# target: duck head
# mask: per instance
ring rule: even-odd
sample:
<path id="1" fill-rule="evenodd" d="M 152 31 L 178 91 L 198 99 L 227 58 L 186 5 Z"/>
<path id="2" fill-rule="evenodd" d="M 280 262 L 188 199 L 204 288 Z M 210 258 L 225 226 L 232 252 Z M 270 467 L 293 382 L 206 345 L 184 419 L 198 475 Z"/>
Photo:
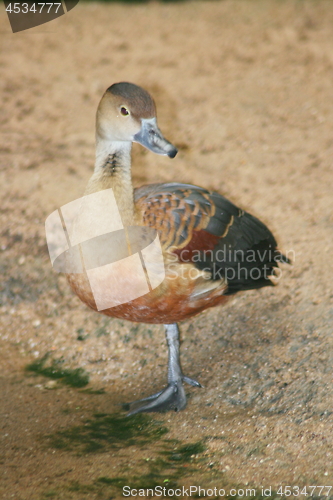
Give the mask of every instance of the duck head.
<path id="1" fill-rule="evenodd" d="M 156 117 L 156 109 L 154 101 L 148 92 L 136 85 L 124 82 L 114 84 L 108 88 L 102 98 L 97 111 L 96 129 L 97 137 L 104 141 L 113 142 L 137 142 L 153 152 L 162 155 L 166 155 L 173 159 L 176 156 L 177 150 L 170 142 L 165 139 L 158 127 Z"/>

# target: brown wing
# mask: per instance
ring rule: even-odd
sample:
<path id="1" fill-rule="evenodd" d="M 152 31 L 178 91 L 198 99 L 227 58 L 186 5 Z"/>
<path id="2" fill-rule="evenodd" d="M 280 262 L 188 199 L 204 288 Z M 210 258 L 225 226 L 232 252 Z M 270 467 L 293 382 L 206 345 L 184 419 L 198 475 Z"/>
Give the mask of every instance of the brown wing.
<path id="1" fill-rule="evenodd" d="M 190 262 L 197 268 L 208 272 L 212 280 L 224 280 L 229 284 L 225 294 L 232 294 L 239 291 L 272 285 L 270 278 L 281 260 L 287 261 L 277 249 L 276 241 L 267 227 L 256 218 L 240 209 L 218 193 L 211 193 L 199 187 L 185 184 L 169 183 L 144 186 L 135 191 L 136 206 L 142 213 L 144 224 L 155 228 L 159 233 L 163 249 L 177 255 L 180 262 Z"/>

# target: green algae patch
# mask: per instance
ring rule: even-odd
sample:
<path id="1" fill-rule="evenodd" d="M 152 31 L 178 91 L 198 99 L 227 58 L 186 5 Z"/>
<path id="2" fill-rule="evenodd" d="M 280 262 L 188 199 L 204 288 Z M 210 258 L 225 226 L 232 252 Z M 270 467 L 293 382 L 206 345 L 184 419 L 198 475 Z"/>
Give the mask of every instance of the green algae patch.
<path id="1" fill-rule="evenodd" d="M 146 473 L 138 475 L 134 475 L 132 471 L 130 475 L 116 478 L 99 478 L 96 482 L 101 482 L 105 484 L 109 484 L 119 489 L 127 485 L 132 485 L 130 487 L 138 490 L 165 486 L 169 488 L 179 488 L 179 478 L 184 477 L 196 471 L 195 467 L 187 467 L 191 464 L 195 466 L 195 463 L 201 454 L 206 450 L 206 446 L 202 442 L 190 443 L 184 445 L 175 440 L 163 440 L 160 444 L 160 449 L 156 449 L 156 458 L 142 460 L 142 467 L 149 468 Z"/>
<path id="2" fill-rule="evenodd" d="M 103 414 L 99 413 L 78 426 L 74 426 L 68 429 L 60 431 L 48 436 L 49 443 L 51 447 L 70 451 L 74 451 L 79 454 L 103 452 L 113 449 L 120 449 L 135 445 L 139 447 L 158 440 L 169 431 L 165 427 L 161 427 L 146 415 L 142 414 L 136 415 L 132 417 L 128 417 L 118 414 Z"/>
<path id="3" fill-rule="evenodd" d="M 195 463 L 198 459 L 198 455 L 202 454 L 206 449 L 205 445 L 200 442 L 184 444 L 180 444 L 178 441 L 161 439 L 161 443 L 156 444 L 162 446 L 162 450 L 157 448 L 156 453 L 156 458 L 138 460 L 134 469 L 132 467 L 128 473 L 123 473 L 116 477 L 103 476 L 99 477 L 89 484 L 73 482 L 64 487 L 70 492 L 74 492 L 78 493 L 82 496 L 95 494 L 98 499 L 105 499 L 114 498 L 110 495 L 119 493 L 121 490 L 123 493 L 126 486 L 127 490 L 156 491 L 181 489 L 182 485 L 179 482 L 179 478 L 183 478 L 196 472 Z M 142 417 L 147 417 L 144 415 L 136 415 L 135 418 Z M 153 435 L 159 441 L 158 433 Z M 194 468 L 186 467 L 190 464 L 194 465 Z M 159 433 L 162 437 L 164 433 L 164 429 L 162 426 L 163 432 Z M 138 446 L 138 441 L 134 444 Z"/>
<path id="4" fill-rule="evenodd" d="M 41 375 L 48 378 L 61 381 L 63 383 L 72 387 L 79 388 L 85 387 L 89 382 L 89 375 L 84 369 L 80 368 L 74 369 L 70 369 L 63 367 L 64 359 L 52 360 L 50 364 L 46 364 L 49 358 L 49 354 L 48 353 L 41 358 L 26 366 L 26 371 L 35 373 L 37 375 Z"/>
<path id="5" fill-rule="evenodd" d="M 147 414 L 138 414 L 130 417 L 117 413 L 113 414 L 97 413 L 79 425 L 70 427 L 47 436 L 47 445 L 52 448 L 73 453 L 80 457 L 90 454 L 98 454 L 112 451 L 119 459 L 118 464 L 113 476 L 101 475 L 89 483 L 70 481 L 60 486 L 62 495 L 67 490 L 67 500 L 74 498 L 86 499 L 86 497 L 107 500 L 120 493 L 125 486 L 137 489 L 174 488 L 180 488 L 179 479 L 198 472 L 197 464 L 202 461 L 202 455 L 206 449 L 204 442 L 185 443 L 178 440 L 167 438 L 168 429 L 159 421 L 155 420 Z M 133 452 L 129 449 L 133 445 Z"/>

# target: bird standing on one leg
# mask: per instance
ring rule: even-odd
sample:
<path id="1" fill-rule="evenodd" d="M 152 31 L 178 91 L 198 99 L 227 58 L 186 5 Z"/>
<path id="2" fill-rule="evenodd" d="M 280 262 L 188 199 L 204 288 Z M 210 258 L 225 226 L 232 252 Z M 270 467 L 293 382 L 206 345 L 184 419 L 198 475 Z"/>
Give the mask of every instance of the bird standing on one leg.
<path id="1" fill-rule="evenodd" d="M 196 186 L 178 183 L 152 184 L 133 190 L 131 175 L 131 148 L 133 142 L 137 142 L 153 152 L 174 158 L 178 150 L 164 138 L 157 125 L 155 103 L 147 91 L 133 84 L 123 82 L 113 85 L 107 89 L 98 107 L 96 125 L 96 160 L 94 173 L 89 182 L 85 194 L 90 194 L 112 188 L 124 227 L 146 226 L 157 230 L 162 248 L 166 275 L 162 283 L 156 288 L 134 300 L 100 311 L 106 315 L 137 322 L 164 324 L 169 353 L 167 387 L 158 394 L 130 404 L 130 414 L 152 411 L 181 410 L 187 405 L 183 382 L 200 387 L 198 382 L 182 374 L 179 355 L 179 331 L 177 322 L 195 315 L 209 307 L 217 306 L 239 291 L 259 288 L 273 284 L 271 280 L 279 261 L 289 262 L 277 249 L 277 244 L 271 232 L 256 218 L 238 208 L 224 197 Z M 68 277 L 71 288 L 91 309 L 98 310 L 86 273 L 70 273 Z M 132 276 L 123 276 L 120 285 L 130 280 Z"/>

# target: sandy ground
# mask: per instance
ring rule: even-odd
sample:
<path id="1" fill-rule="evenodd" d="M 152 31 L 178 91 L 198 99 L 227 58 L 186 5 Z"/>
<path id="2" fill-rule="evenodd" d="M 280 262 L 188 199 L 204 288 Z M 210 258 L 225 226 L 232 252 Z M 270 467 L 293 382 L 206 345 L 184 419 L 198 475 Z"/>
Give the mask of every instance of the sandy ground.
<path id="1" fill-rule="evenodd" d="M 333 6 L 331 1 L 226 1 L 159 4 L 115 5 L 81 3 L 70 13 L 46 25 L 13 35 L 3 9 L 0 5 L 1 70 L 1 142 L 1 339 L 1 498 L 19 500 L 123 498 L 116 478 L 154 478 L 155 484 L 171 484 L 177 475 L 177 484 L 225 488 L 255 488 L 258 499 L 262 486 L 283 495 L 280 486 L 333 485 L 333 338 L 332 245 L 333 71 Z M 162 327 L 139 325 L 108 319 L 88 310 L 70 291 L 64 277 L 52 271 L 45 243 L 44 224 L 46 216 L 61 205 L 81 196 L 92 170 L 94 159 L 94 114 L 101 95 L 111 83 L 124 80 L 135 82 L 151 91 L 157 103 L 160 128 L 181 150 L 173 161 L 134 147 L 134 185 L 158 181 L 186 181 L 217 190 L 264 221 L 276 235 L 280 248 L 295 258 L 293 267 L 284 266 L 278 287 L 237 295 L 230 303 L 181 324 L 183 368 L 188 375 L 199 379 L 205 389 L 187 389 L 190 396 L 187 409 L 179 414 L 154 415 L 143 421 L 169 429 L 162 437 L 142 445 L 140 420 L 134 421 L 134 440 L 115 448 L 111 438 L 103 451 L 75 453 L 69 446 L 60 448 L 47 436 L 83 426 L 97 414 L 123 415 L 120 404 L 161 389 L 166 378 L 166 352 Z M 68 369 L 84 368 L 91 376 L 88 393 L 24 371 L 25 366 L 48 353 Z M 183 447 L 192 443 L 201 443 L 185 461 L 161 463 L 161 453 L 165 446 Z M 320 497 L 318 490 L 305 490 L 296 498 Z"/>

